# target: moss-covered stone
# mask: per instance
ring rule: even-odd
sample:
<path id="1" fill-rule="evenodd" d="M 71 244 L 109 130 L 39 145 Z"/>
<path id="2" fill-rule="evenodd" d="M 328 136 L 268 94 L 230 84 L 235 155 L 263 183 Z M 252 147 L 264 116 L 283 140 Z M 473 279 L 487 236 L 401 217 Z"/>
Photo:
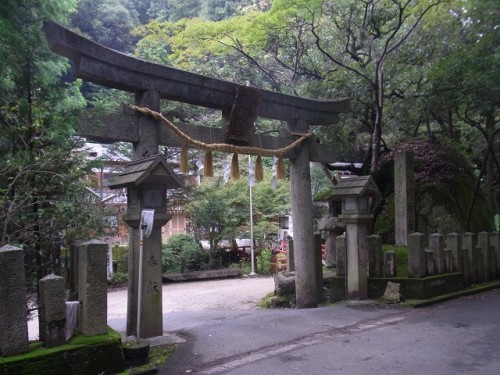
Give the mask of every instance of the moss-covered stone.
<path id="1" fill-rule="evenodd" d="M 27 354 L 0 358 L 0 375 L 9 375 L 13 374 L 20 375 L 65 375 L 69 374 L 76 375 L 112 374 L 122 372 L 125 366 L 121 343 L 121 335 L 109 328 L 106 335 L 92 336 L 88 337 L 80 335 L 74 337 L 65 345 L 52 348 L 43 348 L 38 342 L 30 345 L 30 350 Z"/>

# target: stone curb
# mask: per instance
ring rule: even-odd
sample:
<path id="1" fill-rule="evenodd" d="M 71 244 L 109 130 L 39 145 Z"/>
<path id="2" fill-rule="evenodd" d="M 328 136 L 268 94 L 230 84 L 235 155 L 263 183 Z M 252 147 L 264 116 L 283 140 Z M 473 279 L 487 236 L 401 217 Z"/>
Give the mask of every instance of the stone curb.
<path id="1" fill-rule="evenodd" d="M 498 288 L 500 288 L 500 281 L 496 281 L 491 283 L 485 284 L 474 288 L 470 288 L 459 292 L 452 293 L 445 295 L 425 300 L 411 301 L 407 302 L 407 304 L 415 308 L 425 307 L 450 300 L 465 296 L 471 295 L 479 293 Z"/>

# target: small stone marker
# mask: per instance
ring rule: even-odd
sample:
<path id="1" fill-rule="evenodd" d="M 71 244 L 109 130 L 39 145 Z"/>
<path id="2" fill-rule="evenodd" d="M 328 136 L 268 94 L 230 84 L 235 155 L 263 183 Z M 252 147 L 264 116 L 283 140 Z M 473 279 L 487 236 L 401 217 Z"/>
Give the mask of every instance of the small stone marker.
<path id="1" fill-rule="evenodd" d="M 435 262 L 434 253 L 432 250 L 426 250 L 425 253 L 426 274 L 427 276 L 431 276 L 435 274 L 436 272 Z"/>
<path id="2" fill-rule="evenodd" d="M 495 255 L 496 267 L 496 273 L 497 277 L 500 277 L 500 232 L 492 232 L 490 238 L 490 243 L 493 248 L 493 251 Z"/>
<path id="3" fill-rule="evenodd" d="M 439 274 L 445 273 L 444 260 L 444 236 L 438 233 L 434 233 L 429 236 L 429 248 L 434 252 L 434 256 L 436 269 L 436 273 Z"/>
<path id="4" fill-rule="evenodd" d="M 389 281 L 383 296 L 383 300 L 387 303 L 400 303 L 401 301 L 401 296 L 400 291 L 401 285 L 398 283 L 394 283 Z"/>
<path id="5" fill-rule="evenodd" d="M 418 233 L 413 233 L 409 236 L 408 251 L 408 276 L 411 278 L 420 278 L 424 277 L 426 272 L 425 267 L 425 249 L 424 245 L 425 239 L 425 235 L 417 232 Z"/>
<path id="6" fill-rule="evenodd" d="M 388 251 L 384 253 L 384 269 L 385 277 L 396 277 L 397 275 L 396 255 L 394 251 Z"/>
<path id="7" fill-rule="evenodd" d="M 458 233 L 450 233 L 447 237 L 447 248 L 451 250 L 452 252 L 453 263 L 454 267 L 453 268 L 455 272 L 464 273 L 464 258 L 462 244 L 462 236 Z"/>
<path id="8" fill-rule="evenodd" d="M 468 271 L 469 276 L 470 274 L 470 283 L 474 285 L 477 281 L 477 260 L 475 256 L 475 248 L 477 243 L 477 239 L 475 234 L 471 232 L 467 232 L 462 235 L 462 244 L 464 251 L 464 263 L 467 262 L 469 266 Z"/>
<path id="9" fill-rule="evenodd" d="M 380 235 L 371 235 L 367 236 L 368 246 L 368 260 L 369 264 L 368 267 L 368 271 L 369 277 L 382 277 L 383 271 L 383 262 L 382 241 Z"/>
<path id="10" fill-rule="evenodd" d="M 82 334 L 86 336 L 101 335 L 107 333 L 107 252 L 108 248 L 107 244 L 96 240 L 83 243 L 80 247 L 79 254 L 79 263 L 80 267 L 78 285 L 78 294 L 81 302 L 80 309 L 80 320 L 79 329 Z"/>
<path id="11" fill-rule="evenodd" d="M 496 273 L 493 267 L 494 263 L 492 258 L 493 258 L 492 254 L 495 252 L 492 246 L 490 246 L 490 233 L 486 232 L 480 232 L 478 235 L 478 245 L 481 249 L 483 266 L 484 281 L 491 280 L 495 278 L 494 274 Z"/>
<path id="12" fill-rule="evenodd" d="M 445 249 L 443 253 L 444 255 L 444 272 L 449 273 L 450 273 L 454 272 L 453 265 L 453 258 L 452 251 L 447 249 Z"/>
<path id="13" fill-rule="evenodd" d="M 22 249 L 11 245 L 6 245 L 0 248 L 0 352 L 0 356 L 10 356 L 24 353 L 28 351 L 29 347 L 27 320 L 26 291 L 25 284 L 24 253 Z"/>
<path id="14" fill-rule="evenodd" d="M 336 238 L 336 254 L 337 258 L 336 263 L 336 275 L 340 277 L 345 277 L 346 275 L 346 266 L 345 262 L 346 258 L 346 247 L 347 247 L 345 234 L 341 235 Z"/>
<path id="15" fill-rule="evenodd" d="M 39 283 L 40 306 L 39 335 L 44 347 L 48 348 L 66 344 L 66 337 L 65 332 L 66 328 L 65 293 L 65 281 L 63 277 L 52 274 L 41 279 Z"/>

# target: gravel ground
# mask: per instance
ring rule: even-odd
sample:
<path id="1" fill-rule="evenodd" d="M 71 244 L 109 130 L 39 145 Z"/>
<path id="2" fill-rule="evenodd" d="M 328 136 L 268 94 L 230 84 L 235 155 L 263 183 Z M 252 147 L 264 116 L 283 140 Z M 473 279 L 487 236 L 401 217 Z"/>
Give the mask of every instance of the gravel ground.
<path id="1" fill-rule="evenodd" d="M 163 284 L 163 313 L 176 312 L 219 311 L 234 311 L 256 309 L 259 301 L 267 294 L 274 290 L 274 277 L 249 277 L 176 283 Z M 126 318 L 127 304 L 127 288 L 110 290 L 108 294 L 108 319 L 115 319 Z M 38 317 L 34 316 L 28 323 L 29 339 L 34 340 L 38 339 Z"/>

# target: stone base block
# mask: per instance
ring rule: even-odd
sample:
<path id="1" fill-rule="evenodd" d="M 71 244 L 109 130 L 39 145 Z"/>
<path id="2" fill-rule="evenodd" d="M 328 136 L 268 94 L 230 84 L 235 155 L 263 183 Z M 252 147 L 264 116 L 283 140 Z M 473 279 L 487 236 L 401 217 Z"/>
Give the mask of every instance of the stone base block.
<path id="1" fill-rule="evenodd" d="M 122 350 L 121 337 L 117 332 L 109 329 L 107 335 L 91 336 L 87 337 L 80 335 L 74 337 L 65 345 L 56 348 L 44 349 L 39 342 L 30 345 L 30 351 L 26 354 L 0 358 L 0 375 L 22 374 L 45 375 L 59 375 L 76 374 L 80 375 L 113 374 L 124 372 L 125 362 Z"/>

